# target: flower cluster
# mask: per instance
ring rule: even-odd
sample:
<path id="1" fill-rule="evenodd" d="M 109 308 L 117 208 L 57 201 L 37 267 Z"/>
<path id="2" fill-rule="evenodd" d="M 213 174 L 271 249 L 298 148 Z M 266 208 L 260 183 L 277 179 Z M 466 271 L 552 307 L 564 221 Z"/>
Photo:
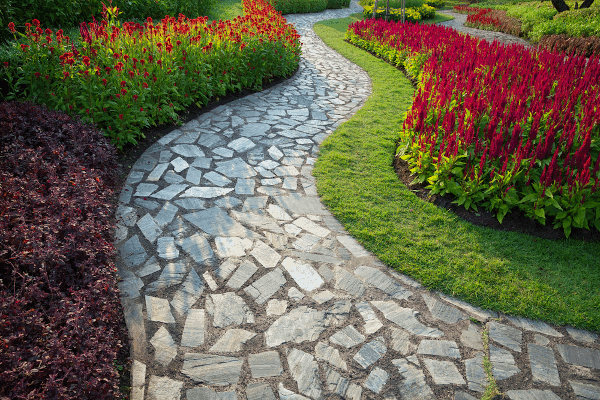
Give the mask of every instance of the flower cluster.
<path id="1" fill-rule="evenodd" d="M 505 46 L 462 35 L 448 28 L 426 25 L 401 24 L 368 20 L 357 22 L 349 27 L 346 37 L 353 43 L 404 67 L 419 83 L 402 130 L 399 155 L 408 162 L 420 182 L 428 182 L 434 192 L 455 194 L 459 204 L 475 208 L 479 205 L 495 211 L 500 221 L 513 208 L 518 208 L 541 223 L 551 220 L 568 235 L 572 227 L 600 229 L 600 62 L 597 56 L 589 59 L 541 50 L 533 51 L 517 45 Z"/>

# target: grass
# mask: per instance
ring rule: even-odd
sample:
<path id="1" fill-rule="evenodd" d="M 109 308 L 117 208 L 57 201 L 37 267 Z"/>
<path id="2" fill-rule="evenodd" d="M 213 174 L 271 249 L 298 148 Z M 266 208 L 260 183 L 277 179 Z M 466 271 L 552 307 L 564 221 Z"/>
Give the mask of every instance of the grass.
<path id="1" fill-rule="evenodd" d="M 231 20 L 238 16 L 243 16 L 242 0 L 217 0 L 214 4 L 211 10 L 208 14 L 209 19 L 214 20 Z"/>
<path id="2" fill-rule="evenodd" d="M 473 226 L 449 212 L 419 199 L 398 180 L 392 165 L 398 132 L 403 122 L 403 114 L 410 105 L 414 89 L 402 72 L 371 55 L 343 41 L 346 25 L 361 18 L 359 14 L 349 18 L 325 21 L 315 25 L 315 31 L 328 45 L 367 71 L 372 80 L 373 93 L 362 109 L 351 119 L 339 127 L 322 145 L 314 171 L 318 192 L 326 206 L 354 237 L 389 266 L 422 282 L 425 286 L 465 300 L 475 305 L 509 314 L 544 320 L 558 325 L 565 324 L 600 332 L 600 264 L 597 257 L 600 252 L 600 243 L 586 243 L 573 240 L 550 241 L 512 232 L 504 232 Z"/>

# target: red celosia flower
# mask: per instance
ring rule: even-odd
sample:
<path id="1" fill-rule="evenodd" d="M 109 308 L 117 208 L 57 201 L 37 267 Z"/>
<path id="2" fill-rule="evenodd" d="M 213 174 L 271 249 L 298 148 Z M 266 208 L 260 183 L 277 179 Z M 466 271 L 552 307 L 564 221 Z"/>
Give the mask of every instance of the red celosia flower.
<path id="1" fill-rule="evenodd" d="M 124 87 L 126 86 L 126 81 L 121 81 L 120 84 L 123 88 Z"/>
<path id="2" fill-rule="evenodd" d="M 49 76 L 49 75 L 46 75 L 44 76 L 47 81 L 50 77 Z"/>
<path id="3" fill-rule="evenodd" d="M 83 62 L 85 66 L 89 66 L 90 64 L 90 58 L 88 56 L 84 56 L 82 59 L 82 63 Z"/>
<path id="4" fill-rule="evenodd" d="M 29 46 L 24 44 L 21 44 L 20 46 L 23 52 L 26 52 L 26 49 L 30 47 Z"/>
<path id="5" fill-rule="evenodd" d="M 148 88 L 148 84 L 145 82 L 143 82 L 142 85 L 144 88 Z"/>
<path id="6" fill-rule="evenodd" d="M 119 114 L 119 119 L 122 120 L 123 120 L 123 114 Z"/>
<path id="7" fill-rule="evenodd" d="M 105 87 L 107 84 L 107 80 L 106 79 L 102 79 L 102 83 Z"/>
<path id="8" fill-rule="evenodd" d="M 65 78 L 69 77 L 69 75 L 70 75 L 68 71 L 64 71 L 63 74 Z"/>
<path id="9" fill-rule="evenodd" d="M 138 97 L 138 95 L 134 95 L 132 96 L 134 101 L 137 101 Z"/>
<path id="10" fill-rule="evenodd" d="M 36 78 L 39 78 L 41 75 L 41 73 L 39 72 L 37 72 L 34 74 Z"/>
<path id="11" fill-rule="evenodd" d="M 14 22 L 10 22 L 8 25 L 8 27 L 11 32 L 11 33 L 15 33 L 16 32 L 15 27 L 15 26 Z"/>
<path id="12" fill-rule="evenodd" d="M 5 68 L 8 68 L 9 67 L 9 63 L 7 62 L 5 62 L 3 63 Z"/>
<path id="13" fill-rule="evenodd" d="M 40 25 L 40 21 L 36 19 L 33 19 L 32 22 L 33 25 L 37 27 L 41 26 Z"/>
<path id="14" fill-rule="evenodd" d="M 124 95 L 127 94 L 127 90 L 125 89 L 121 89 L 121 93 Z"/>

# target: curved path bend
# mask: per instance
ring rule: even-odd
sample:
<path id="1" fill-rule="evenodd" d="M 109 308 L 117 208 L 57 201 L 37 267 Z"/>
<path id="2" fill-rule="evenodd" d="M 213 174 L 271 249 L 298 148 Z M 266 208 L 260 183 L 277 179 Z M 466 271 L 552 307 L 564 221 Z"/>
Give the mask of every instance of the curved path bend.
<path id="1" fill-rule="evenodd" d="M 311 173 L 320 142 L 343 121 L 351 117 L 370 96 L 370 79 L 365 72 L 324 45 L 310 27 L 318 20 L 342 17 L 361 10 L 355 3 L 350 9 L 287 17 L 302 34 L 303 54 L 299 71 L 290 79 L 269 89 L 219 107 L 159 139 L 134 165 L 121 194 L 115 243 L 119 252 L 120 291 L 132 345 L 132 400 L 273 399 L 432 399 L 481 397 L 486 381 L 483 365 L 482 329 L 489 329 L 491 363 L 500 387 L 513 399 L 599 399 L 600 346 L 594 334 L 499 315 L 423 289 L 420 284 L 386 267 L 350 237 L 319 201 Z"/>

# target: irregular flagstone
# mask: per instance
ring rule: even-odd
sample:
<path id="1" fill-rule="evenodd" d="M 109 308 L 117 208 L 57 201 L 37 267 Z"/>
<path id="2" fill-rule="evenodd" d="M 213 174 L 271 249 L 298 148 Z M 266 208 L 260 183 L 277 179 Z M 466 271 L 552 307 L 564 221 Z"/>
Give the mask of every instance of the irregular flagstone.
<path id="1" fill-rule="evenodd" d="M 406 355 L 413 352 L 417 347 L 410 342 L 410 334 L 404 330 L 392 327 L 390 327 L 392 342 L 391 340 L 392 349 L 404 355 Z"/>
<path id="2" fill-rule="evenodd" d="M 293 243 L 294 247 L 305 252 L 310 252 L 314 247 L 320 240 L 321 239 L 317 236 L 310 234 L 303 234 L 298 240 Z"/>
<path id="3" fill-rule="evenodd" d="M 422 340 L 419 345 L 418 350 L 418 354 L 432 355 L 445 357 L 456 358 L 460 358 L 460 352 L 457 345 L 455 341 L 433 340 Z"/>
<path id="4" fill-rule="evenodd" d="M 271 388 L 268 384 L 260 383 L 250 383 L 246 389 L 246 394 L 247 400 L 277 400 Z"/>
<path id="5" fill-rule="evenodd" d="M 352 400 L 360 400 L 362 397 L 362 388 L 358 385 L 354 383 L 350 383 L 350 384 L 346 392 L 345 399 Z"/>
<path id="6" fill-rule="evenodd" d="M 356 257 L 369 257 L 372 255 L 364 249 L 355 239 L 349 236 L 337 236 L 337 240 L 343 245 Z"/>
<path id="7" fill-rule="evenodd" d="M 468 347 L 478 350 L 483 351 L 484 349 L 481 334 L 473 324 L 469 324 L 468 330 L 463 330 L 461 334 L 461 340 L 462 344 Z"/>
<path id="8" fill-rule="evenodd" d="M 155 347 L 155 360 L 163 366 L 167 366 L 173 359 L 177 354 L 177 346 L 176 344 L 167 330 L 164 326 L 161 326 L 149 342 Z"/>
<path id="9" fill-rule="evenodd" d="M 355 297 L 359 297 L 363 295 L 365 288 L 363 282 L 352 274 L 341 267 L 337 266 L 334 269 L 335 276 L 334 279 L 334 288 L 345 292 Z M 367 307 L 369 307 L 367 303 Z"/>
<path id="10" fill-rule="evenodd" d="M 253 177 L 257 175 L 256 171 L 253 168 L 240 158 L 239 157 L 228 161 L 216 162 L 217 167 L 216 171 L 230 178 L 249 178 Z"/>
<path id="11" fill-rule="evenodd" d="M 203 157 L 205 156 L 202 150 L 198 146 L 189 144 L 180 144 L 169 148 L 174 152 L 182 156 L 187 158 L 194 157 Z"/>
<path id="12" fill-rule="evenodd" d="M 288 304 L 286 300 L 278 300 L 274 299 L 269 301 L 267 306 L 266 311 L 267 316 L 276 315 L 281 315 L 286 312 L 287 306 Z"/>
<path id="13" fill-rule="evenodd" d="M 372 301 L 371 303 L 384 314 L 385 318 L 395 323 L 411 333 L 419 336 L 434 337 L 440 337 L 444 335 L 440 330 L 425 326 L 416 319 L 417 312 L 411 309 L 398 306 L 394 301 Z"/>
<path id="14" fill-rule="evenodd" d="M 227 279 L 230 275 L 237 267 L 237 265 L 233 262 L 231 260 L 227 260 L 218 267 L 215 269 L 215 273 L 218 278 L 222 280 L 223 280 Z"/>
<path id="15" fill-rule="evenodd" d="M 376 268 L 365 266 L 359 266 L 354 273 L 379 289 L 398 300 L 407 299 L 413 294 L 397 282 L 378 269 Z"/>
<path id="16" fill-rule="evenodd" d="M 473 391 L 480 392 L 484 392 L 485 388 L 488 384 L 487 376 L 484 369 L 483 362 L 483 354 L 478 352 L 474 358 L 465 360 L 466 378 L 467 378 L 468 388 Z"/>
<path id="17" fill-rule="evenodd" d="M 250 253 L 263 267 L 268 268 L 274 268 L 277 264 L 281 258 L 281 255 L 274 250 L 266 244 L 259 240 L 257 240 L 254 247 Z"/>
<path id="18" fill-rule="evenodd" d="M 331 292 L 327 290 L 312 295 L 312 299 L 319 304 L 322 304 L 334 298 L 336 296 Z"/>
<path id="19" fill-rule="evenodd" d="M 311 291 L 321 287 L 324 283 L 323 279 L 319 275 L 309 264 L 301 264 L 289 257 L 287 257 L 282 263 L 282 265 L 285 269 L 302 289 L 307 291 Z"/>
<path id="20" fill-rule="evenodd" d="M 179 252 L 175 245 L 175 237 L 162 237 L 157 239 L 157 250 L 158 256 L 164 259 L 169 260 L 175 259 L 179 257 Z"/>
<path id="21" fill-rule="evenodd" d="M 278 389 L 280 400 L 308 400 L 308 398 L 304 396 L 295 393 L 290 390 L 286 389 L 283 385 L 280 381 Z"/>
<path id="22" fill-rule="evenodd" d="M 175 321 L 171 313 L 170 308 L 169 301 L 166 299 L 159 298 L 146 295 L 145 297 L 146 303 L 146 307 L 148 319 L 152 321 L 168 323 L 174 323 Z"/>
<path id="23" fill-rule="evenodd" d="M 365 336 L 358 332 L 351 324 L 330 337 L 329 340 L 332 343 L 348 348 L 355 346 L 365 341 Z"/>
<path id="24" fill-rule="evenodd" d="M 251 210 L 261 210 L 266 207 L 266 205 L 268 201 L 268 196 L 258 196 L 256 197 L 248 197 L 244 202 L 242 211 L 245 212 Z"/>
<path id="25" fill-rule="evenodd" d="M 329 230 L 320 226 L 316 224 L 312 221 L 302 216 L 293 222 L 295 225 L 312 234 L 318 236 L 322 238 L 327 236 L 330 232 Z"/>
<path id="26" fill-rule="evenodd" d="M 241 329 L 230 329 L 211 347 L 209 351 L 215 353 L 233 353 L 238 352 L 242 350 L 242 345 L 255 336 L 256 336 L 256 333 L 248 331 Z"/>
<path id="27" fill-rule="evenodd" d="M 333 326 L 340 325 L 348 318 L 352 305 L 351 301 L 347 300 L 337 300 L 328 310 L 327 308 L 326 314 L 328 319 L 328 323 Z"/>
<path id="28" fill-rule="evenodd" d="M 241 370 L 244 360 L 243 358 L 228 357 L 218 355 L 194 353 L 185 353 L 184 358 L 183 367 L 181 373 L 195 381 L 217 386 L 223 386 L 235 384 L 239 381 Z"/>
<path id="29" fill-rule="evenodd" d="M 433 317 L 443 321 L 444 322 L 450 324 L 454 324 L 466 318 L 466 316 L 460 311 L 453 307 L 447 305 L 439 301 L 434 298 L 424 294 L 422 296 L 429 310 Z"/>
<path id="30" fill-rule="evenodd" d="M 204 309 L 189 309 L 186 319 L 181 340 L 181 346 L 190 347 L 196 347 L 204 344 L 206 328 L 206 314 Z"/>
<path id="31" fill-rule="evenodd" d="M 212 208 L 183 215 L 184 218 L 205 232 L 212 236 L 225 236 L 223 237 L 234 236 L 252 238 L 256 236 L 255 234 L 247 229 L 230 217 L 224 211 L 217 207 Z"/>
<path id="32" fill-rule="evenodd" d="M 237 400 L 237 394 L 233 391 L 215 392 L 208 388 L 204 387 L 195 387 L 197 388 L 190 389 L 186 391 L 186 400 Z"/>
<path id="33" fill-rule="evenodd" d="M 327 263 L 334 264 L 338 265 L 343 263 L 343 261 L 334 257 L 323 255 L 296 251 L 292 251 L 291 254 L 293 257 L 300 258 L 310 261 L 322 263 Z M 318 246 L 313 249 L 313 251 L 317 251 Z"/>
<path id="34" fill-rule="evenodd" d="M 279 376 L 283 374 L 283 368 L 277 351 L 269 351 L 256 354 L 250 354 L 248 357 L 248 362 L 253 378 L 259 378 Z"/>
<path id="35" fill-rule="evenodd" d="M 251 225 L 259 229 L 263 229 L 271 231 L 275 233 L 283 234 L 284 232 L 274 219 L 264 216 L 257 215 L 252 213 L 243 213 L 235 211 L 231 211 L 231 215 L 235 218 L 241 222 L 245 224 Z"/>
<path id="36" fill-rule="evenodd" d="M 318 360 L 325 361 L 332 365 L 344 370 L 347 370 L 347 364 L 340 355 L 338 350 L 328 345 L 323 342 L 318 342 L 315 347 L 315 355 Z"/>
<path id="37" fill-rule="evenodd" d="M 556 346 L 562 358 L 566 363 L 591 368 L 600 369 L 600 351 L 593 349 L 563 344 L 557 344 Z"/>
<path id="38" fill-rule="evenodd" d="M 157 225 L 162 228 L 171 223 L 171 222 L 178 211 L 178 207 L 173 204 L 169 202 L 166 202 L 154 219 Z"/>
<path id="39" fill-rule="evenodd" d="M 199 187 L 195 186 L 190 188 L 183 193 L 180 197 L 203 198 L 209 199 L 223 196 L 233 191 L 235 189 L 231 188 L 209 187 Z"/>
<path id="40" fill-rule="evenodd" d="M 236 194 L 241 195 L 253 195 L 254 193 L 255 182 L 254 179 L 238 179 L 236 184 L 235 189 Z"/>
<path id="41" fill-rule="evenodd" d="M 398 384 L 398 388 L 403 399 L 410 400 L 434 400 L 436 399 L 429 385 L 427 385 L 424 374 L 421 370 L 410 364 L 404 359 L 397 359 L 392 360 L 392 364 L 396 366 L 400 374 L 404 379 Z"/>
<path id="42" fill-rule="evenodd" d="M 297 343 L 301 343 L 305 341 L 313 341 L 317 340 L 319 336 L 328 326 L 328 322 L 324 311 L 318 311 L 305 306 L 301 306 L 282 316 L 273 323 L 265 333 L 265 339 L 267 347 L 274 347 L 284 343 L 292 342 Z"/>
<path id="43" fill-rule="evenodd" d="M 212 292 L 217 290 L 219 286 L 210 273 L 211 272 L 206 271 L 202 276 L 204 280 L 207 284 Z"/>
<path id="44" fill-rule="evenodd" d="M 262 304 L 277 292 L 287 281 L 284 276 L 282 271 L 278 268 L 277 268 L 260 278 L 244 289 L 245 292 L 254 298 L 257 304 Z"/>
<path id="45" fill-rule="evenodd" d="M 213 251 L 210 245 L 206 239 L 202 236 L 197 233 L 185 239 L 176 242 L 183 250 L 191 256 L 193 260 L 199 263 L 203 263 L 204 261 L 213 259 L 214 255 Z"/>
<path id="46" fill-rule="evenodd" d="M 270 204 L 267 208 L 267 212 L 274 218 L 278 220 L 288 221 L 292 220 L 291 216 L 287 213 L 279 206 L 272 204 Z"/>
<path id="47" fill-rule="evenodd" d="M 151 400 L 180 400 L 181 394 L 181 390 L 184 383 L 180 381 L 174 380 L 167 377 L 162 377 L 151 374 L 148 387 L 148 398 Z"/>
<path id="48" fill-rule="evenodd" d="M 506 392 L 506 393 L 511 400 L 560 400 L 560 397 L 556 395 L 553 391 L 549 390 L 529 389 L 531 390 L 510 390 Z"/>
<path id="49" fill-rule="evenodd" d="M 158 192 L 149 196 L 151 197 L 164 200 L 170 200 L 181 192 L 185 190 L 188 186 L 187 184 L 173 184 Z"/>
<path id="50" fill-rule="evenodd" d="M 385 345 L 384 337 L 379 337 L 374 340 L 366 344 L 357 352 L 353 358 L 362 368 L 367 368 L 376 362 L 386 353 L 387 349 Z"/>
<path id="51" fill-rule="evenodd" d="M 160 228 L 155 222 L 151 215 L 148 213 L 138 220 L 137 224 L 139 228 L 142 233 L 151 244 L 162 234 L 162 230 Z"/>
<path id="52" fill-rule="evenodd" d="M 249 309 L 243 299 L 232 291 L 224 294 L 209 294 L 206 300 L 206 310 L 213 318 L 213 327 L 225 327 L 233 325 L 239 325 L 247 322 Z"/>
<path id="53" fill-rule="evenodd" d="M 293 213 L 298 214 L 328 215 L 328 213 L 323 207 L 318 197 L 306 197 L 293 193 L 286 196 L 273 196 L 273 198 L 277 203 L 281 207 L 288 210 Z"/>
<path id="54" fill-rule="evenodd" d="M 447 361 L 441 361 L 430 359 L 425 358 L 424 361 L 426 367 L 433 379 L 434 383 L 439 385 L 452 384 L 462 385 L 466 384 L 464 379 L 453 362 Z"/>
<path id="55" fill-rule="evenodd" d="M 264 231 L 263 233 L 267 239 L 276 250 L 283 250 L 286 248 L 287 240 L 288 240 L 287 236 L 283 235 L 276 234 L 271 232 Z"/>
<path id="56" fill-rule="evenodd" d="M 569 380 L 569 382 L 575 394 L 579 400 L 596 400 L 600 399 L 600 386 L 590 384 L 587 382 L 583 382 L 579 381 Z"/>
<path id="57" fill-rule="evenodd" d="M 130 394 L 132 400 L 143 400 L 145 392 L 145 381 L 146 365 L 136 360 L 133 360 L 132 369 L 132 385 Z"/>
<path id="58" fill-rule="evenodd" d="M 492 372 L 495 379 L 500 380 L 506 379 L 520 372 L 520 369 L 516 365 L 514 359 L 512 355 L 509 351 L 502 349 L 496 347 L 492 345 L 490 348 L 490 361 L 492 365 Z"/>
<path id="59" fill-rule="evenodd" d="M 566 327 L 566 329 L 569 334 L 573 339 L 577 341 L 589 343 L 593 343 L 598 339 L 598 335 L 594 333 L 582 330 L 577 329 L 570 327 Z"/>
<path id="60" fill-rule="evenodd" d="M 245 248 L 244 244 L 241 238 L 237 237 L 215 237 L 215 243 L 217 254 L 220 258 L 239 257 L 243 257 L 246 255 Z"/>
<path id="61" fill-rule="evenodd" d="M 546 383 L 555 386 L 560 386 L 561 383 L 553 350 L 550 348 L 530 343 L 527 346 L 529 359 L 534 382 Z"/>
<path id="62" fill-rule="evenodd" d="M 145 319 L 143 313 L 143 305 L 133 300 L 126 299 L 122 299 L 123 310 L 126 324 L 131 342 L 132 356 L 142 358 L 146 356 L 147 347 L 145 323 Z"/>
<path id="63" fill-rule="evenodd" d="M 227 286 L 233 289 L 239 289 L 258 271 L 258 267 L 252 263 L 248 262 L 245 262 L 238 268 L 232 276 L 227 283 Z"/>
<path id="64" fill-rule="evenodd" d="M 515 317 L 507 316 L 507 319 L 516 326 L 522 329 L 527 330 L 538 332 L 550 336 L 559 337 L 563 337 L 563 335 L 552 328 L 547 324 L 541 321 L 536 321 L 520 317 Z"/>
<path id="65" fill-rule="evenodd" d="M 340 396 L 344 397 L 348 388 L 350 383 L 348 379 L 344 377 L 336 371 L 326 366 L 323 369 L 325 377 L 325 383 L 328 391 L 336 394 Z"/>
<path id="66" fill-rule="evenodd" d="M 175 294 L 171 302 L 171 304 L 176 311 L 181 315 L 185 315 L 193 305 L 201 296 L 205 287 L 203 282 L 194 269 L 192 268 L 186 279 L 180 289 Z"/>
<path id="67" fill-rule="evenodd" d="M 321 385 L 319 377 L 318 366 L 313 356 L 300 350 L 293 348 L 288 352 L 287 359 L 291 376 L 297 382 L 299 392 L 315 400 L 319 400 L 323 399 Z"/>
<path id="68" fill-rule="evenodd" d="M 521 351 L 522 333 L 520 330 L 501 324 L 495 321 L 489 322 L 489 337 L 500 344 L 509 348 L 512 350 L 519 352 Z"/>
<path id="69" fill-rule="evenodd" d="M 234 140 L 226 146 L 238 152 L 242 153 L 247 151 L 251 149 L 257 145 L 251 140 L 246 138 L 239 138 L 235 140 Z"/>
<path id="70" fill-rule="evenodd" d="M 131 267 L 140 265 L 146 260 L 148 256 L 144 248 L 140 243 L 138 235 L 134 235 L 122 245 L 119 249 L 120 254 L 123 260 L 126 265 Z"/>
<path id="71" fill-rule="evenodd" d="M 288 297 L 289 297 L 295 301 L 300 301 L 305 297 L 303 293 L 298 290 L 297 288 L 293 287 L 291 287 L 288 291 Z"/>

